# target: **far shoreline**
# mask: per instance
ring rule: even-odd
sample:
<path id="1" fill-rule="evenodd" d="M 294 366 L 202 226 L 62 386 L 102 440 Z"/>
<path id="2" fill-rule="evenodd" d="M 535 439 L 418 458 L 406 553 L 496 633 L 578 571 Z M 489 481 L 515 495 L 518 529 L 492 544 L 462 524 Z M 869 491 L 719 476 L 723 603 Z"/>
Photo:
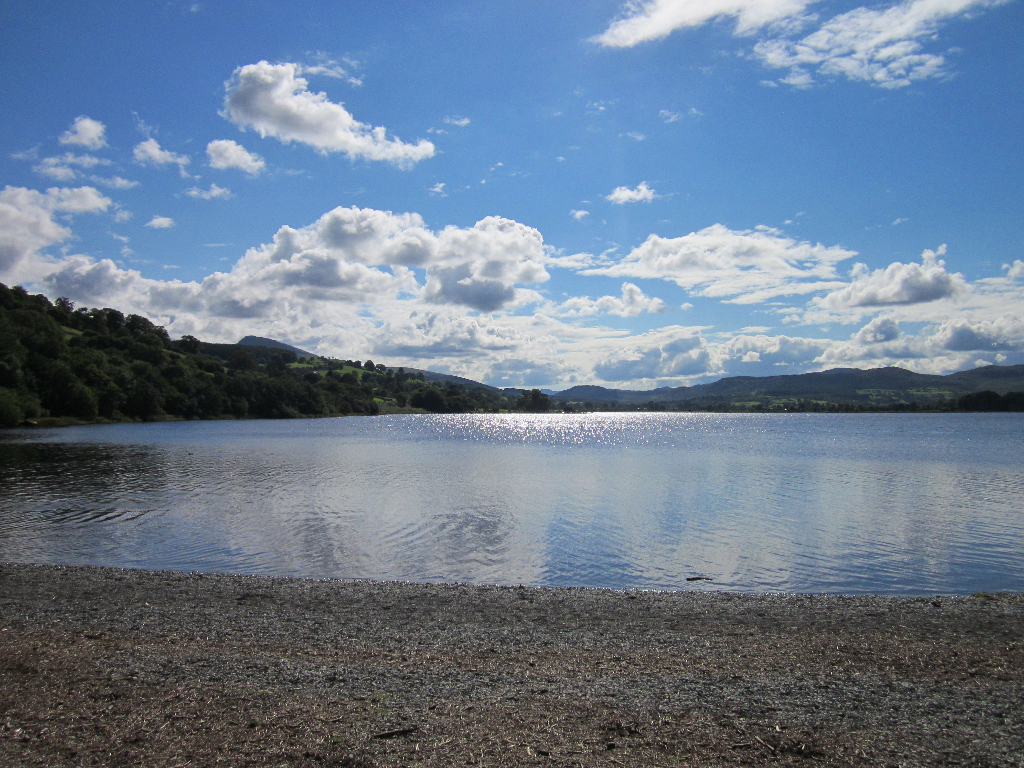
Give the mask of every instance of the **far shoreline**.
<path id="1" fill-rule="evenodd" d="M 41 417 L 23 422 L 13 427 L 0 426 L 0 434 L 41 429 L 57 429 L 67 427 L 120 425 L 125 424 L 149 424 L 266 421 L 270 422 L 311 421 L 332 419 L 365 418 L 400 415 L 433 416 L 581 416 L 611 414 L 717 415 L 788 416 L 804 415 L 823 416 L 852 416 L 887 415 L 896 416 L 919 415 L 942 415 L 946 416 L 988 414 L 1007 416 L 1021 413 L 1017 411 L 949 410 L 893 410 L 889 409 L 846 411 L 816 411 L 784 410 L 759 411 L 743 410 L 611 410 L 526 412 L 508 411 L 504 412 L 438 413 L 406 407 L 376 414 L 353 414 L 303 415 L 282 418 L 223 416 L 207 418 L 189 418 L 170 416 L 145 420 L 133 418 L 120 420 L 100 419 L 85 421 L 71 417 Z"/>

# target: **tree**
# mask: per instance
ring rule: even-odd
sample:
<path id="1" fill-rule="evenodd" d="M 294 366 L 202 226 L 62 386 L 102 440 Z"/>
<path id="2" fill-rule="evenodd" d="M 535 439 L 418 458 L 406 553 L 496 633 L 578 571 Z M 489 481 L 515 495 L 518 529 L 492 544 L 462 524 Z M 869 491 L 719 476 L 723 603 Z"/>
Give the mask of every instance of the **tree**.
<path id="1" fill-rule="evenodd" d="M 536 413 L 547 412 L 550 407 L 549 397 L 538 389 L 534 389 L 528 392 L 524 390 L 518 397 L 516 405 L 517 410 Z"/>
<path id="2" fill-rule="evenodd" d="M 196 337 L 189 335 L 185 335 L 180 339 L 179 346 L 180 350 L 188 354 L 196 354 L 200 353 L 201 343 Z"/>
<path id="3" fill-rule="evenodd" d="M 431 386 L 415 391 L 409 403 L 414 407 L 421 408 L 428 411 L 436 413 L 442 413 L 447 411 L 447 403 L 444 395 L 439 391 Z"/>
<path id="4" fill-rule="evenodd" d="M 274 353 L 271 357 L 266 366 L 266 372 L 268 376 L 275 377 L 279 377 L 284 375 L 288 372 L 288 368 L 281 354 Z"/>
<path id="5" fill-rule="evenodd" d="M 12 390 L 0 387 L 0 427 L 17 427 L 24 417 L 20 401 L 16 393 Z"/>

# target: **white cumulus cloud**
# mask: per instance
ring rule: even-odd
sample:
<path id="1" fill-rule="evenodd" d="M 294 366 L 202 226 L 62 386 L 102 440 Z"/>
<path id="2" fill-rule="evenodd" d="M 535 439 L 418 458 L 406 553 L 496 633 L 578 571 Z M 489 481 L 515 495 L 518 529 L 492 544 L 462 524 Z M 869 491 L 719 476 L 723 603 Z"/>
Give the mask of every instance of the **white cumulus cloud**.
<path id="1" fill-rule="evenodd" d="M 166 229 L 175 226 L 175 222 L 172 218 L 155 215 L 151 219 L 145 226 L 154 229 Z"/>
<path id="2" fill-rule="evenodd" d="M 517 284 L 548 281 L 549 277 L 544 265 L 549 253 L 538 230 L 508 219 L 491 216 L 480 221 L 470 229 L 447 227 L 438 235 L 436 256 L 428 271 L 423 297 L 434 303 L 463 305 L 483 312 L 492 312 L 517 303 Z"/>
<path id="3" fill-rule="evenodd" d="M 619 383 L 685 377 L 704 376 L 721 372 L 721 358 L 701 335 L 701 329 L 671 326 L 634 337 L 628 347 L 611 353 L 594 365 L 594 373 L 605 382 Z"/>
<path id="4" fill-rule="evenodd" d="M 238 312 L 250 313 L 261 307 L 281 306 L 290 301 L 338 301 L 356 305 L 393 299 L 401 290 L 430 304 L 461 306 L 489 313 L 516 303 L 522 298 L 518 284 L 539 282 L 549 279 L 544 264 L 548 252 L 538 231 L 506 219 L 491 216 L 468 228 L 448 227 L 436 233 L 427 228 L 419 214 L 403 214 L 353 207 L 333 209 L 305 228 L 280 227 L 271 243 L 249 250 L 228 274 L 204 284 L 200 294 L 205 304 L 231 316 Z M 419 284 L 410 268 L 425 269 L 425 284 Z"/>
<path id="5" fill-rule="evenodd" d="M 1003 269 L 1007 272 L 1006 276 L 1011 279 L 1015 279 L 1024 278 L 1024 261 L 1018 259 L 1011 264 L 1007 264 L 1003 265 Z"/>
<path id="6" fill-rule="evenodd" d="M 106 128 L 103 123 L 84 116 L 78 116 L 71 127 L 59 137 L 59 142 L 64 145 L 70 144 L 82 146 L 88 149 L 96 150 L 106 146 L 105 133 Z"/>
<path id="7" fill-rule="evenodd" d="M 622 284 L 621 297 L 604 296 L 595 300 L 588 297 L 573 297 L 562 303 L 558 309 L 558 314 L 568 316 L 591 316 L 604 313 L 625 317 L 631 317 L 646 313 L 665 313 L 666 303 L 659 298 L 646 296 L 639 287 L 627 282 Z"/>
<path id="8" fill-rule="evenodd" d="M 536 359 L 553 358 L 552 340 L 482 315 L 466 316 L 466 309 L 488 312 L 515 305 L 520 299 L 518 282 L 532 283 L 548 279 L 543 264 L 549 253 L 536 229 L 492 216 L 469 228 L 448 227 L 436 233 L 426 228 L 420 215 L 354 208 L 337 208 L 304 228 L 281 227 L 269 243 L 249 250 L 228 272 L 214 274 L 199 282 L 154 280 L 105 260 L 95 261 L 85 256 L 66 257 L 44 281 L 50 293 L 90 304 L 100 303 L 142 313 L 171 326 L 174 333 L 197 333 L 207 338 L 229 338 L 254 332 L 289 339 L 319 338 L 337 354 L 399 353 L 407 359 L 462 360 L 485 367 L 496 361 L 481 355 L 507 356 L 511 348 Z M 533 322 L 521 317 L 512 321 L 520 326 Z M 415 269 L 425 271 L 425 282 L 418 279 Z"/>
<path id="9" fill-rule="evenodd" d="M 359 122 L 339 103 L 330 102 L 326 94 L 309 92 L 307 81 L 299 76 L 300 66 L 289 62 L 275 65 L 262 61 L 238 68 L 226 86 L 225 117 L 242 129 L 251 128 L 264 138 L 271 136 L 285 143 L 297 141 L 308 145 L 323 153 L 341 152 L 353 159 L 387 161 L 405 169 L 435 154 L 434 144 L 422 139 L 417 144 L 407 144 L 396 138 L 386 138 L 386 128 L 372 126 Z"/>
<path id="10" fill-rule="evenodd" d="M 210 167 L 217 169 L 236 169 L 241 170 L 252 176 L 256 176 L 265 169 L 265 161 L 257 154 L 250 152 L 233 140 L 215 140 L 208 143 L 206 151 Z"/>
<path id="11" fill-rule="evenodd" d="M 66 240 L 72 236 L 71 230 L 54 220 L 54 213 L 76 214 L 105 211 L 114 203 L 92 187 L 66 188 L 50 188 L 44 193 L 24 188 L 7 186 L 0 194 L 0 274 L 9 275 L 22 261 L 46 247 Z"/>
<path id="12" fill-rule="evenodd" d="M 831 343 L 814 362 L 824 368 L 839 366 L 864 368 L 894 365 L 925 373 L 943 374 L 981 364 L 1004 362 L 1015 364 L 1024 362 L 1024 320 L 1014 314 L 1005 314 L 991 321 L 967 315 L 929 324 L 914 335 L 902 333 L 894 320 L 884 317 L 876 318 L 853 335 L 849 341 Z"/>
<path id="13" fill-rule="evenodd" d="M 1004 316 L 991 321 L 960 318 L 948 321 L 942 324 L 935 330 L 934 339 L 942 349 L 955 352 L 1018 351 L 1024 350 L 1024 319 L 1018 316 Z"/>
<path id="14" fill-rule="evenodd" d="M 52 296 L 65 295 L 84 305 L 109 306 L 146 315 L 176 335 L 188 333 L 213 341 L 233 341 L 245 334 L 268 335 L 336 356 L 381 358 L 392 364 L 433 368 L 496 384 L 552 386 L 608 382 L 629 388 L 700 383 L 722 375 L 767 375 L 846 367 L 899 365 L 924 372 L 950 372 L 982 362 L 1024 363 L 1024 326 L 1019 262 L 1005 265 L 998 275 L 967 284 L 941 264 L 942 249 L 926 253 L 921 263 L 874 270 L 857 266 L 846 280 L 837 280 L 836 265 L 856 253 L 792 239 L 768 227 L 735 232 L 719 224 L 681 238 L 651 238 L 622 258 L 614 253 L 563 255 L 546 245 L 540 231 L 508 219 L 489 217 L 467 227 L 429 228 L 420 215 L 353 207 L 332 209 L 305 227 L 282 226 L 266 243 L 249 249 L 230 268 L 199 281 L 168 280 L 174 264 L 154 268 L 161 280 L 85 255 L 52 256 L 43 250 L 71 239 L 69 214 L 117 209 L 93 188 L 33 190 L 8 188 L 0 196 L 0 266 L 5 282 L 33 280 Z M 680 306 L 680 296 L 650 297 L 639 286 L 641 278 L 665 280 L 704 297 L 763 304 L 754 310 L 802 319 L 817 311 L 821 323 L 858 322 L 841 340 L 770 334 L 767 326 L 748 326 L 735 336 L 719 328 L 668 326 L 637 335 L 615 318 L 634 318 Z M 540 292 L 555 268 L 587 275 L 638 278 L 614 283 L 622 288 L 555 302 Z M 834 300 L 849 288 L 838 309 L 824 310 L 814 303 L 783 309 L 770 297 L 817 292 Z M 169 218 L 153 217 L 150 226 L 173 224 Z M 114 236 L 127 249 L 128 237 Z M 929 292 L 946 297 L 927 300 Z"/>
<path id="15" fill-rule="evenodd" d="M 853 335 L 854 340 L 862 344 L 874 344 L 892 341 L 899 338 L 901 334 L 898 322 L 890 317 L 882 316 L 873 319 Z"/>
<path id="16" fill-rule="evenodd" d="M 372 333 L 373 347 L 382 354 L 401 358 L 429 360 L 441 358 L 469 360 L 504 358 L 511 352 L 520 352 L 532 343 L 529 335 L 506 323 L 496 323 L 482 317 L 468 317 L 448 307 L 432 307 L 427 309 L 416 309 L 406 316 L 390 320 Z"/>
<path id="17" fill-rule="evenodd" d="M 953 297 L 968 290 L 965 280 L 959 273 L 952 274 L 946 271 L 945 262 L 937 257 L 945 254 L 946 246 L 941 246 L 937 251 L 925 250 L 922 255 L 922 264 L 894 262 L 885 269 L 870 270 L 864 264 L 856 264 L 852 272 L 852 282 L 848 285 L 811 301 L 816 308 L 839 311 L 857 307 L 873 308 L 900 305 L 920 304 Z"/>
<path id="18" fill-rule="evenodd" d="M 782 335 L 771 336 L 764 333 L 742 333 L 717 344 L 711 344 L 710 349 L 721 367 L 722 373 L 728 375 L 777 375 L 819 369 L 815 362 L 823 352 L 831 348 L 835 344 L 832 340 Z"/>
<path id="19" fill-rule="evenodd" d="M 625 186 L 621 186 L 614 189 L 610 194 L 606 196 L 606 199 L 615 204 L 624 204 L 630 202 L 649 202 L 657 196 L 654 190 L 649 188 L 646 182 L 641 182 L 635 189 L 631 189 Z"/>

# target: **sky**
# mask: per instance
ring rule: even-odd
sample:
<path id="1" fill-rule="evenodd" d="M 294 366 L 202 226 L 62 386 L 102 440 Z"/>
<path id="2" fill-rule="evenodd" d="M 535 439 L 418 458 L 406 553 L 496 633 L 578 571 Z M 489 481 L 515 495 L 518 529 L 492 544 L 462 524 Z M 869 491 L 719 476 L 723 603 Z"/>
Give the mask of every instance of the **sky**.
<path id="1" fill-rule="evenodd" d="M 232 343 L 249 334 L 275 338 L 323 355 L 447 372 L 498 386 L 567 388 L 580 383 L 634 389 L 697 384 L 735 375 L 761 376 L 892 365 L 939 375 L 986 364 L 1024 364 L 1024 1 L 912 0 L 874 4 L 804 0 L 425 0 L 421 2 L 43 2 L 0 8 L 0 281 L 88 307 L 110 307 L 147 316 L 177 336 Z"/>

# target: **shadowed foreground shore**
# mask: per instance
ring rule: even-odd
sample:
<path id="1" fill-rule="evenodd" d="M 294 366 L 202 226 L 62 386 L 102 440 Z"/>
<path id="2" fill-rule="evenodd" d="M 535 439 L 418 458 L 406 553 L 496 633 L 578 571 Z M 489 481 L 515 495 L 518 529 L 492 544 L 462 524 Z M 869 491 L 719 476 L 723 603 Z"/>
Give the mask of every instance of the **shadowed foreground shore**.
<path id="1" fill-rule="evenodd" d="M 0 564 L 0 766 L 32 766 L 451 766 L 1024 765 L 1024 595 L 922 598 L 756 595 L 488 587 L 283 579 Z"/>

